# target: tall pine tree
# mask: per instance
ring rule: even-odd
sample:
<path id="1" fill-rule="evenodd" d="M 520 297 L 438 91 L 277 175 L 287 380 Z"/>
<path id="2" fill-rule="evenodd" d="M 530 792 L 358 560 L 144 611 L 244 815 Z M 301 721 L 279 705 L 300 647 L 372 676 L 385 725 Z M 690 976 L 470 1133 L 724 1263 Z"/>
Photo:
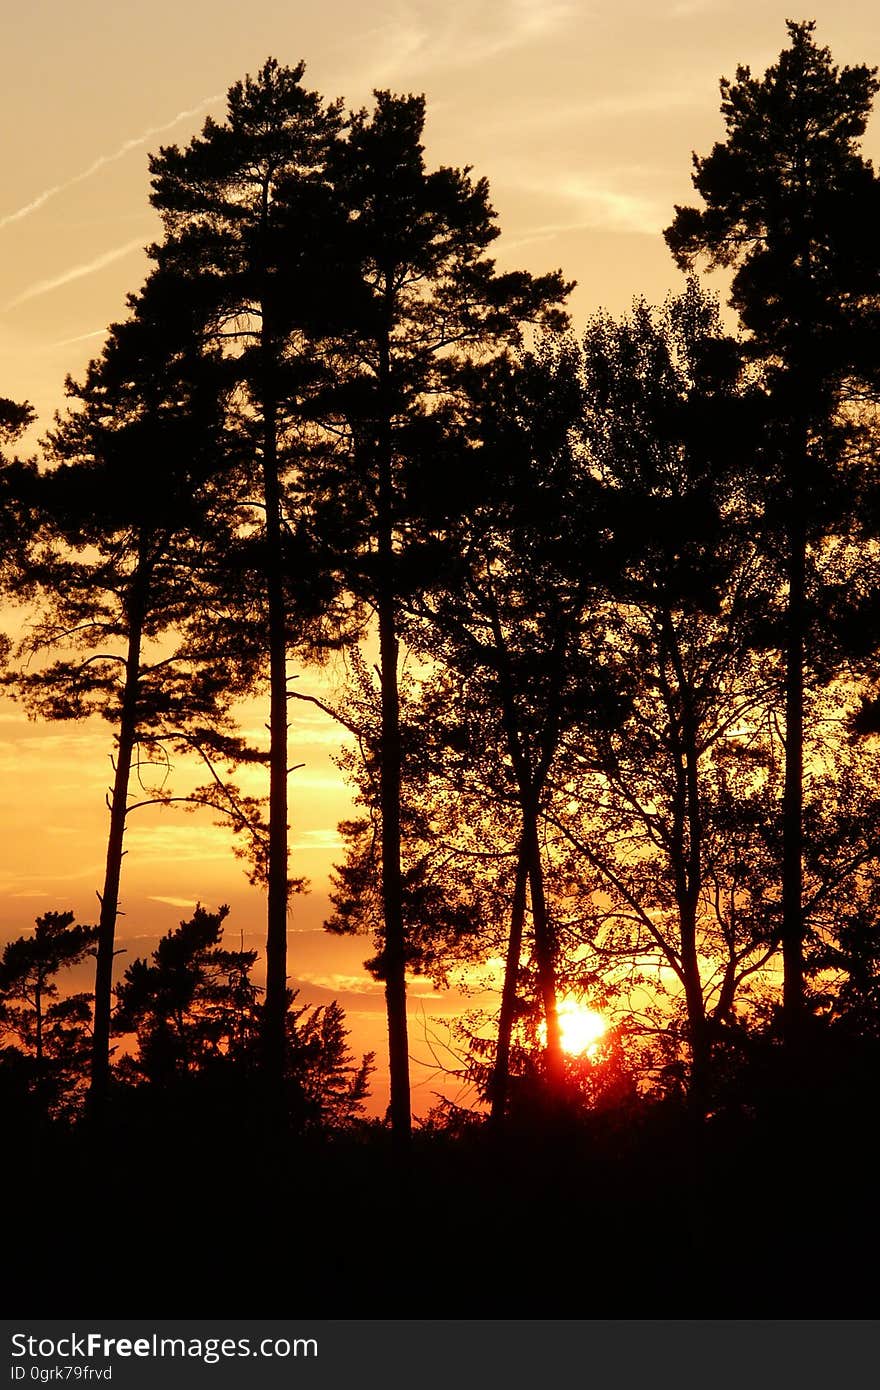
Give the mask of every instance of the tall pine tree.
<path id="1" fill-rule="evenodd" d="M 388 1019 L 392 1129 L 400 1147 L 407 1146 L 411 1123 L 405 972 L 407 956 L 401 865 L 402 743 L 399 680 L 401 614 L 411 599 L 438 579 L 451 520 L 467 509 L 478 485 L 470 443 L 471 386 L 475 361 L 495 357 L 519 341 L 524 324 L 565 321 L 559 305 L 569 288 L 558 273 L 536 278 L 521 272 L 500 274 L 486 251 L 498 234 L 485 180 L 472 180 L 468 169 L 427 168 L 423 144 L 425 99 L 380 91 L 372 112 L 361 110 L 351 118 L 347 139 L 334 147 L 330 173 L 335 195 L 347 214 L 338 255 L 350 293 L 350 322 L 336 340 L 337 381 L 324 400 L 324 424 L 341 433 L 347 445 L 323 460 L 309 476 L 316 518 L 326 535 L 336 535 L 342 581 L 373 611 L 378 635 L 381 714 L 379 749 L 384 945 L 382 964 Z"/>
<path id="2" fill-rule="evenodd" d="M 880 180 L 858 149 L 878 86 L 876 71 L 863 66 L 835 68 L 829 50 L 815 44 L 813 22 L 788 23 L 789 45 L 761 79 L 739 66 L 735 81 L 721 80 L 725 137 L 705 158 L 695 156 L 693 181 L 704 207 L 679 207 L 665 238 L 683 268 L 703 255 L 711 265 L 734 268 L 730 299 L 750 336 L 751 350 L 764 369 L 769 409 L 766 441 L 765 534 L 769 556 L 778 563 L 784 603 L 777 640 L 784 666 L 785 754 L 782 944 L 784 967 L 784 1020 L 787 1040 L 796 1053 L 802 1038 L 805 1009 L 803 896 L 805 684 L 815 675 L 820 635 L 822 543 L 852 526 L 853 481 L 842 472 L 846 399 L 857 381 L 878 379 L 880 267 L 876 229 L 880 212 Z"/>

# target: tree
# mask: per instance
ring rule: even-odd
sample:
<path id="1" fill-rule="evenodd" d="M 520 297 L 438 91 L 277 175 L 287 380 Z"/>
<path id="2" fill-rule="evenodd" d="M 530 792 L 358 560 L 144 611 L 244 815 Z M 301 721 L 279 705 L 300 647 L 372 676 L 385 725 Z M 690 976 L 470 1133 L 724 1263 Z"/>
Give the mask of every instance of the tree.
<path id="1" fill-rule="evenodd" d="M 35 419 L 35 413 L 28 402 L 19 403 L 0 396 L 0 555 L 0 581 L 5 589 L 21 591 L 27 587 L 26 566 L 23 562 L 23 547 L 29 534 L 36 475 L 35 466 L 17 459 L 7 459 L 3 450 L 18 440 Z"/>
<path id="2" fill-rule="evenodd" d="M 99 928 L 74 924 L 73 912 L 49 912 L 37 918 L 34 934 L 7 942 L 0 959 L 0 1033 L 15 1039 L 14 1049 L 25 1054 L 30 1064 L 32 1089 L 39 1106 L 49 1112 L 71 1101 L 82 1078 L 89 1052 L 90 995 L 71 992 L 60 998 L 57 978 L 61 973 L 82 963 L 93 952 Z"/>
<path id="3" fill-rule="evenodd" d="M 400 1148 L 407 1147 L 411 1124 L 406 1007 L 407 944 L 401 863 L 402 747 L 399 684 L 400 620 L 410 598 L 430 586 L 437 573 L 450 520 L 465 511 L 473 494 L 473 461 L 468 448 L 469 389 L 473 362 L 504 353 L 528 322 L 563 322 L 558 304 L 569 288 L 558 273 L 534 279 L 523 273 L 498 274 L 485 251 L 498 234 L 485 180 L 472 181 L 468 170 L 427 169 L 422 145 L 425 99 L 380 91 L 372 114 L 364 110 L 351 116 L 347 140 L 335 144 L 328 174 L 347 217 L 338 255 L 351 289 L 349 324 L 335 344 L 337 382 L 327 391 L 321 416 L 328 431 L 340 433 L 347 447 L 322 457 L 306 476 L 316 524 L 325 535 L 336 537 L 339 569 L 344 585 L 373 611 L 378 634 L 381 713 L 379 788 L 384 942 L 382 963 L 388 1020 L 392 1129 Z"/>
<path id="4" fill-rule="evenodd" d="M 679 265 L 689 267 L 700 254 L 713 266 L 734 267 L 730 298 L 749 334 L 751 351 L 764 368 L 769 405 L 765 502 L 767 548 L 779 567 L 784 599 L 778 642 L 785 670 L 785 769 L 782 866 L 784 1001 L 787 1038 L 793 1053 L 799 1049 L 803 1031 L 804 689 L 815 669 L 820 637 L 822 543 L 852 526 L 853 481 L 842 474 L 846 403 L 859 381 L 877 380 L 879 261 L 875 232 L 880 212 L 880 181 L 858 149 L 878 86 L 876 70 L 863 66 L 835 68 L 829 50 L 815 45 L 813 22 L 788 23 L 790 44 L 760 80 L 739 66 L 735 82 L 721 81 L 726 138 L 704 158 L 694 157 L 694 185 L 705 207 L 679 207 L 665 237 Z"/>
<path id="5" fill-rule="evenodd" d="M 179 1076 L 194 1075 L 218 1058 L 245 1054 L 253 1048 L 257 990 L 249 978 L 258 953 L 251 951 L 230 951 L 222 946 L 223 924 L 230 910 L 223 905 L 213 914 L 198 904 L 192 917 L 161 938 L 150 963 L 138 958 L 128 967 L 116 993 L 115 1032 L 137 1034 L 138 1050 L 132 1069 L 152 1083 L 162 1085 Z"/>
<path id="6" fill-rule="evenodd" d="M 260 990 L 250 978 L 258 953 L 246 949 L 230 950 L 222 943 L 227 906 L 211 912 L 198 904 L 192 917 L 162 937 L 150 960 L 136 959 L 127 969 L 118 990 L 114 1025 L 117 1033 L 135 1033 L 138 1051 L 120 1065 L 127 1076 L 161 1089 L 207 1081 L 230 1084 L 251 1082 L 259 1059 L 261 1035 Z M 338 1004 L 294 1008 L 295 996 L 288 991 L 286 1021 L 285 1095 L 288 1111 L 297 1130 L 345 1125 L 359 1116 L 367 1090 L 373 1059 L 367 1054 L 357 1066 L 347 1048 L 343 1013 Z"/>
<path id="7" fill-rule="evenodd" d="M 114 778 L 107 804 L 110 814 L 96 962 L 92 1094 L 99 1102 L 108 1086 L 113 963 L 126 822 L 135 807 L 172 798 L 166 786 L 169 752 L 196 749 L 204 760 L 249 756 L 225 714 L 227 701 L 243 687 L 240 670 L 200 640 L 199 631 L 231 533 L 216 466 L 223 423 L 212 380 L 162 285 L 155 283 L 131 304 L 131 318 L 112 328 L 102 357 L 92 362 L 83 383 L 68 382 L 68 392 L 80 405 L 57 423 L 47 442 L 47 455 L 56 466 L 41 477 L 37 497 L 39 525 L 28 560 L 28 574 L 39 590 L 39 618 L 20 645 L 21 656 L 64 653 L 48 666 L 25 666 L 7 679 L 32 714 L 75 720 L 97 713 L 115 728 Z M 252 809 L 227 792 L 226 803 L 236 825 L 243 826 Z M 132 803 L 129 784 L 135 774 L 142 794 Z"/>
<path id="8" fill-rule="evenodd" d="M 584 562 L 585 546 L 598 549 L 597 488 L 576 466 L 572 443 L 583 405 L 577 347 L 567 339 L 546 337 L 535 351 L 497 365 L 483 385 L 476 431 L 483 489 L 453 530 L 455 553 L 444 581 L 416 605 L 417 619 L 407 630 L 420 653 L 448 670 L 448 754 L 460 783 L 494 784 L 496 805 L 489 813 L 510 836 L 507 856 L 509 927 L 494 1073 L 489 1088 L 494 1119 L 500 1120 L 505 1109 L 510 1042 L 523 976 L 521 965 L 527 907 L 531 909 L 532 948 L 544 1030 L 545 1078 L 552 1093 L 561 1090 L 564 1072 L 556 1008 L 557 940 L 547 892 L 542 833 L 547 788 L 585 671 L 580 660 L 596 582 L 595 566 Z"/>
<path id="9" fill-rule="evenodd" d="M 743 383 L 741 354 L 720 327 L 717 303 L 694 282 L 656 311 L 639 301 L 621 323 L 599 314 L 588 327 L 583 349 L 582 467 L 602 490 L 597 510 L 608 533 L 601 582 L 597 582 L 577 719 L 568 725 L 552 817 L 564 844 L 577 851 L 565 872 L 580 887 L 567 911 L 570 920 L 582 912 L 601 958 L 643 973 L 652 960 L 674 978 L 684 1000 L 691 1065 L 690 1090 L 698 1110 L 706 1103 L 713 1034 L 730 1017 L 736 989 L 773 954 L 777 935 L 771 905 L 762 905 L 761 848 L 747 804 L 759 794 L 768 776 L 769 756 L 762 715 L 772 680 L 753 657 L 753 619 L 763 594 L 762 565 L 750 535 L 748 460 L 756 429 L 755 392 Z"/>
<path id="10" fill-rule="evenodd" d="M 403 915 L 407 944 L 407 970 L 431 978 L 437 987 L 448 985 L 452 964 L 476 961 L 486 946 L 484 931 L 491 889 L 485 874 L 474 875 L 474 866 L 486 858 L 475 819 L 463 816 L 460 781 L 453 792 L 448 773 L 448 694 L 441 673 L 423 666 L 418 676 L 406 673 L 399 686 L 402 732 L 401 870 Z M 381 691 L 357 648 L 350 653 L 351 676 L 339 709 L 326 708 L 355 738 L 343 748 L 336 761 L 356 790 L 356 805 L 364 811 L 358 819 L 341 822 L 339 829 L 347 855 L 331 874 L 333 915 L 325 923 L 326 930 L 339 934 L 371 933 L 377 954 L 364 964 L 377 979 L 384 980 L 384 922 L 381 863 Z"/>
<path id="11" fill-rule="evenodd" d="M 167 146 L 151 159 L 152 202 L 162 216 L 166 240 L 151 250 L 161 269 L 176 278 L 204 341 L 225 348 L 228 378 L 237 386 L 243 470 L 256 494 L 241 516 L 259 514 L 259 558 L 269 669 L 269 822 L 267 856 L 267 992 L 264 1012 L 266 1076 L 280 1084 L 283 1062 L 287 988 L 288 842 L 288 655 L 292 645 L 289 577 L 300 596 L 312 577 L 292 544 L 295 515 L 287 481 L 303 450 L 302 403 L 310 391 L 315 368 L 306 333 L 308 327 L 318 333 L 343 285 L 336 286 L 326 251 L 327 198 L 324 171 L 329 146 L 340 128 L 340 108 L 302 87 L 303 62 L 290 69 L 269 58 L 254 79 L 249 76 L 229 89 L 227 123 L 209 121 L 185 150 Z"/>

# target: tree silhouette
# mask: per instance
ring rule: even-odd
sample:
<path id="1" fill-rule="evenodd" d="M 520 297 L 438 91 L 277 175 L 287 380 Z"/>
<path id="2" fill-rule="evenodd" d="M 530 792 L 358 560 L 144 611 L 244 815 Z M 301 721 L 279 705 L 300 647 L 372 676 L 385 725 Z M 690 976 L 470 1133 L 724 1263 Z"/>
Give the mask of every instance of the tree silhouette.
<path id="1" fill-rule="evenodd" d="M 508 1056 L 517 997 L 527 900 L 531 910 L 534 958 L 545 1031 L 545 1063 L 551 1091 L 562 1086 L 563 1064 L 556 1013 L 557 941 L 547 898 L 541 828 L 547 785 L 573 705 L 572 695 L 585 677 L 579 661 L 583 626 L 588 619 L 596 575 L 584 558 L 584 545 L 595 539 L 594 486 L 575 467 L 571 442 L 583 406 L 574 344 L 547 338 L 536 352 L 522 355 L 517 363 L 500 362 L 484 388 L 478 429 L 483 490 L 455 528 L 456 553 L 446 581 L 417 605 L 421 621 L 412 634 L 424 654 L 447 665 L 456 682 L 449 697 L 454 726 L 453 760 L 468 748 L 469 773 L 494 778 L 499 800 L 506 801 L 512 836 L 510 914 L 496 1060 L 490 1091 L 495 1119 L 504 1114 Z"/>
<path id="2" fill-rule="evenodd" d="M 716 1019 L 728 1018 L 737 985 L 773 954 L 777 926 L 760 909 L 761 894 L 747 894 L 744 859 L 761 860 L 760 846 L 736 812 L 757 792 L 768 756 L 762 731 L 764 706 L 774 682 L 752 659 L 752 617 L 763 593 L 763 568 L 750 535 L 746 468 L 757 425 L 754 394 L 742 386 L 740 353 L 720 327 L 717 304 L 693 283 L 655 312 L 641 302 L 619 324 L 604 315 L 593 320 L 584 339 L 584 465 L 602 488 L 601 514 L 610 534 L 588 668 L 594 674 L 583 682 L 581 719 L 568 735 L 555 821 L 564 838 L 587 859 L 586 908 L 609 960 L 659 958 L 683 991 L 692 1064 L 691 1091 L 698 1109 L 705 1104 L 713 1029 L 707 1000 L 714 995 Z"/>
<path id="3" fill-rule="evenodd" d="M 267 971 L 267 992 L 264 1013 L 267 1076 L 280 1083 L 283 1064 L 287 982 L 288 844 L 288 653 L 291 642 L 288 569 L 300 592 L 311 578 L 290 546 L 292 506 L 286 480 L 303 452 L 302 405 L 311 388 L 315 369 L 307 335 L 310 326 L 318 335 L 335 299 L 325 257 L 327 204 L 324 170 L 328 147 L 340 129 L 340 109 L 302 86 L 304 63 L 288 69 L 270 58 L 253 79 L 249 76 L 229 90 L 227 121 L 221 126 L 211 119 L 185 150 L 167 146 L 151 159 L 152 202 L 162 215 L 166 241 L 151 250 L 163 271 L 176 277 L 204 340 L 226 348 L 228 378 L 238 385 L 243 464 L 256 492 L 248 510 L 259 515 L 261 588 L 265 605 L 270 697 Z"/>
<path id="4" fill-rule="evenodd" d="M 374 112 L 360 111 L 351 118 L 347 140 L 334 146 L 330 171 L 334 191 L 348 215 L 341 253 L 346 282 L 358 285 L 349 302 L 354 315 L 337 342 L 337 383 L 328 391 L 324 405 L 325 427 L 342 432 L 348 447 L 323 458 L 307 479 L 315 498 L 315 524 L 337 540 L 340 570 L 346 586 L 373 609 L 378 630 L 381 709 L 380 786 L 384 937 L 383 964 L 388 1014 L 392 1128 L 401 1146 L 407 1145 L 411 1126 L 405 977 L 407 954 L 401 862 L 402 746 L 399 687 L 399 627 L 403 605 L 436 577 L 448 522 L 467 507 L 469 494 L 468 393 L 471 360 L 501 353 L 518 339 L 523 323 L 562 320 L 558 304 L 568 288 L 557 273 L 536 279 L 522 273 L 498 274 L 485 251 L 497 234 L 485 180 L 473 182 L 467 170 L 427 169 L 421 140 L 425 116 L 424 99 L 377 92 Z"/>
<path id="5" fill-rule="evenodd" d="M 113 725 L 116 744 L 96 968 L 92 1090 L 97 1102 L 108 1086 L 113 959 L 126 821 L 135 805 L 171 799 L 166 786 L 169 751 L 196 748 L 205 760 L 249 756 L 225 714 L 227 702 L 242 686 L 239 672 L 199 641 L 199 628 L 217 576 L 217 557 L 229 535 L 228 517 L 216 487 L 218 433 L 223 427 L 212 382 L 197 363 L 187 325 L 172 315 L 170 303 L 155 288 L 131 303 L 131 318 L 113 327 L 102 357 L 91 364 L 83 384 L 68 382 L 68 394 L 79 402 L 48 438 L 48 456 L 56 466 L 42 477 L 37 495 L 39 528 L 29 556 L 29 576 L 39 586 L 40 618 L 21 644 L 21 656 L 65 653 L 50 665 L 24 666 L 7 679 L 32 713 L 59 720 L 98 714 Z M 231 791 L 226 797 L 233 820 L 241 826 L 251 808 L 235 803 Z M 132 804 L 129 787 L 134 773 L 143 794 Z"/>
<path id="6" fill-rule="evenodd" d="M 749 333 L 753 354 L 763 365 L 772 414 L 767 446 L 766 510 L 769 546 L 778 558 L 784 590 L 784 615 L 778 640 L 785 664 L 785 756 L 783 882 L 784 1004 L 788 1039 L 797 1050 L 803 1026 L 803 870 L 804 686 L 816 654 L 816 612 L 823 540 L 850 525 L 849 489 L 841 491 L 839 472 L 844 437 L 842 406 L 857 380 L 877 380 L 877 309 L 880 267 L 874 230 L 880 210 L 880 182 L 858 149 L 878 86 L 876 71 L 863 66 L 835 68 L 829 50 L 815 44 L 813 22 L 788 23 L 790 44 L 760 80 L 739 66 L 735 82 L 721 81 L 726 138 L 704 158 L 694 157 L 694 185 L 705 207 L 679 207 L 665 239 L 682 267 L 704 254 L 711 265 L 735 268 L 730 297 Z"/>
<path id="7" fill-rule="evenodd" d="M 99 928 L 75 924 L 73 912 L 48 912 L 37 918 L 34 934 L 7 942 L 0 959 L 0 1033 L 15 1039 L 14 1049 L 25 1054 L 29 1063 L 31 1086 L 39 1107 L 44 1113 L 69 1103 L 83 1077 L 89 1053 L 90 994 L 68 992 L 61 996 L 58 977 L 93 953 Z"/>
<path id="8" fill-rule="evenodd" d="M 460 846 L 462 803 L 444 782 L 448 749 L 445 738 L 446 691 L 435 670 L 422 669 L 419 678 L 405 673 L 399 685 L 402 736 L 401 867 L 403 918 L 407 944 L 407 970 L 430 977 L 438 987 L 448 984 L 452 963 L 478 959 L 485 947 L 483 932 L 490 888 L 483 875 L 475 878 L 469 850 Z M 324 926 L 335 934 L 371 933 L 377 954 L 365 964 L 377 979 L 384 980 L 384 911 L 381 868 L 381 693 L 374 675 L 356 648 L 349 657 L 353 673 L 344 697 L 344 713 L 336 712 L 356 741 L 345 746 L 336 760 L 356 790 L 356 803 L 366 814 L 338 826 L 347 854 L 331 875 L 333 913 Z"/>
<path id="9" fill-rule="evenodd" d="M 180 1075 L 196 1074 L 217 1058 L 243 1056 L 254 1049 L 257 990 L 249 978 L 258 954 L 253 951 L 232 951 L 222 947 L 223 924 L 230 910 L 224 905 L 214 914 L 198 904 L 192 917 L 164 936 L 153 953 L 152 964 L 138 958 L 128 967 L 116 993 L 115 1032 L 137 1034 L 138 1052 L 131 1068 L 151 1082 L 161 1085 Z"/>
<path id="10" fill-rule="evenodd" d="M 0 557 L 0 582 L 4 590 L 20 593 L 27 588 L 28 578 L 23 548 L 31 529 L 31 516 L 36 478 L 35 466 L 15 458 L 7 459 L 4 450 L 17 441 L 37 417 L 29 403 L 19 403 L 0 396 Z"/>
<path id="11" fill-rule="evenodd" d="M 260 1055 L 262 1028 L 260 990 L 250 977 L 258 955 L 252 950 L 229 950 L 222 941 L 228 906 L 211 912 L 198 904 L 192 917 L 162 937 L 149 962 L 138 958 L 127 969 L 118 990 L 114 1026 L 119 1034 L 135 1033 L 138 1050 L 119 1064 L 126 1078 L 164 1089 L 201 1080 L 233 1085 L 252 1082 Z M 285 1095 L 295 1130 L 346 1125 L 359 1116 L 368 1088 L 373 1058 L 368 1054 L 356 1065 L 347 1047 L 343 1013 L 338 1005 L 294 1008 L 295 996 L 288 992 L 286 1018 Z"/>

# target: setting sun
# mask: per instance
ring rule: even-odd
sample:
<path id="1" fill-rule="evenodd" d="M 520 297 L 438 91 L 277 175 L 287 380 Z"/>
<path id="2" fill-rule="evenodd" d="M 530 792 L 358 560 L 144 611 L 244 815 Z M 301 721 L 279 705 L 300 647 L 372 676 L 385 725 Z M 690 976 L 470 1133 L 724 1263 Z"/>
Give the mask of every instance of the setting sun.
<path id="1" fill-rule="evenodd" d="M 608 1025 L 605 1019 L 596 1011 L 574 998 L 564 998 L 559 1004 L 557 1010 L 562 1048 L 567 1054 L 594 1056 L 597 1050 L 598 1042 L 607 1031 Z"/>

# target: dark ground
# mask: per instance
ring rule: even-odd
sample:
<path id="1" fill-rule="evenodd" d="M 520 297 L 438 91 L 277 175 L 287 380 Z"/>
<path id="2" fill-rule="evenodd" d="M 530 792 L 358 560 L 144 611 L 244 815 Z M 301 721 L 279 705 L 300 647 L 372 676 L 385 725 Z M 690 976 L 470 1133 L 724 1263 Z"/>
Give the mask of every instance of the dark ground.
<path id="1" fill-rule="evenodd" d="M 695 1126 L 671 1104 L 564 1120 L 533 1116 L 495 1145 L 483 1129 L 417 1134 L 407 1169 L 394 1162 L 386 1132 L 375 1126 L 342 1136 L 269 1142 L 251 1118 L 200 1109 L 190 1096 L 174 1110 L 138 1103 L 110 1116 L 103 1131 L 30 1128 L 13 1120 L 3 1141 L 3 1304 L 6 1316 L 457 1318 L 870 1318 L 878 1315 L 878 1142 L 861 1078 L 858 1085 L 829 1087 L 784 1119 L 739 1111 Z"/>

